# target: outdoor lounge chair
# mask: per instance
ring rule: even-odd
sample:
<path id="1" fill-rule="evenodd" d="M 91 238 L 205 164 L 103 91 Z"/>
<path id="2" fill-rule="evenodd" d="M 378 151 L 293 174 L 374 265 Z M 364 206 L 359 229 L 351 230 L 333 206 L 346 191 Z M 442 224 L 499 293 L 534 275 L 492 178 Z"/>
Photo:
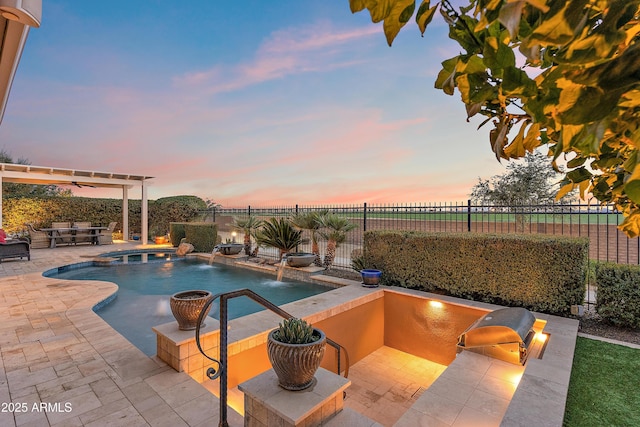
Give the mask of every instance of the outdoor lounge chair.
<path id="1" fill-rule="evenodd" d="M 98 238 L 99 240 L 99 244 L 103 245 L 104 244 L 112 244 L 113 242 L 113 237 L 112 235 L 114 231 L 117 224 L 117 222 L 113 221 L 114 222 L 110 222 L 106 230 L 101 230 Z"/>
<path id="2" fill-rule="evenodd" d="M 0 262 L 5 259 L 10 258 L 19 258 L 21 259 L 25 257 L 30 261 L 30 246 L 28 242 L 22 241 L 13 241 L 9 242 L 0 243 Z"/>
<path id="3" fill-rule="evenodd" d="M 30 248 L 36 249 L 43 248 L 50 248 L 50 240 L 48 234 L 44 231 L 34 229 L 36 228 L 30 223 L 24 224 L 27 228 L 30 240 Z"/>

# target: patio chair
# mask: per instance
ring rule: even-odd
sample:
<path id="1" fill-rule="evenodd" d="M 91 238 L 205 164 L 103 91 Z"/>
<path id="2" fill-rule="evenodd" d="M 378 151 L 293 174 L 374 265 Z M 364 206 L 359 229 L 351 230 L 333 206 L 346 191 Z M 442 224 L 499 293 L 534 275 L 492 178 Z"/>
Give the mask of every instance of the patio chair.
<path id="1" fill-rule="evenodd" d="M 61 243 L 71 244 L 73 242 L 71 230 L 68 231 L 59 231 L 58 233 L 60 237 L 56 239 L 56 244 Z M 71 227 L 71 222 L 52 222 L 51 228 L 58 228 L 62 229 Z"/>
<path id="2" fill-rule="evenodd" d="M 48 234 L 45 232 L 40 230 L 36 230 L 32 223 L 26 223 L 25 225 L 27 228 L 30 240 L 30 247 L 34 249 L 45 248 L 50 248 L 50 240 Z"/>
<path id="3" fill-rule="evenodd" d="M 106 230 L 101 230 L 98 238 L 99 240 L 99 244 L 103 245 L 104 244 L 112 244 L 113 242 L 113 233 L 117 224 L 117 222 L 113 221 L 114 222 L 110 222 Z"/>
<path id="4" fill-rule="evenodd" d="M 0 262 L 5 259 L 10 258 L 21 258 L 26 257 L 30 261 L 30 246 L 28 242 L 22 241 L 13 241 L 9 242 L 0 242 Z"/>

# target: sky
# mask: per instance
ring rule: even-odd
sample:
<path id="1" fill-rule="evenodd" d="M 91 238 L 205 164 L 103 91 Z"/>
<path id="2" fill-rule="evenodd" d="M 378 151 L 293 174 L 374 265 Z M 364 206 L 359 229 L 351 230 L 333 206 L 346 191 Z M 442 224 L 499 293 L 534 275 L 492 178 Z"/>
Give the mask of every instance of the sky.
<path id="1" fill-rule="evenodd" d="M 190 194 L 231 207 L 247 206 L 455 202 L 466 200 L 479 177 L 486 179 L 505 171 L 490 149 L 487 126 L 477 130 L 479 121 L 467 122 L 465 110 L 458 93 L 451 97 L 433 87 L 442 61 L 459 53 L 459 47 L 449 39 L 442 17 L 437 15 L 423 38 L 412 20 L 388 48 L 381 24 L 373 24 L 367 11 L 351 14 L 348 0 L 320 2 L 287 0 L 228 2 L 201 0 L 181 2 L 163 0 L 109 1 L 43 0 L 42 25 L 31 30 L 16 74 L 0 132 L 0 146 L 15 159 L 26 158 L 32 165 L 153 176 L 148 192 L 149 199 Z M 73 194 L 100 197 L 121 197 L 116 190 L 73 188 Z"/>

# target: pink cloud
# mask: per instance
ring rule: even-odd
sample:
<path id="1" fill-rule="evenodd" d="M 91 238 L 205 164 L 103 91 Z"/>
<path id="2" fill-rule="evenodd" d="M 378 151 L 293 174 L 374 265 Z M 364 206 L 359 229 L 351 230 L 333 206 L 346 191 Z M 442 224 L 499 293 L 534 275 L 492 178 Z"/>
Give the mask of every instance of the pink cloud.
<path id="1" fill-rule="evenodd" d="M 252 85 L 298 73 L 322 71 L 351 66 L 360 62 L 352 59 L 346 59 L 341 56 L 342 50 L 352 48 L 346 45 L 356 39 L 378 35 L 380 29 L 370 26 L 355 29 L 337 30 L 328 25 L 317 24 L 313 26 L 301 28 L 290 28 L 274 32 L 259 48 L 253 60 L 247 63 L 227 66 L 216 66 L 211 69 L 190 73 L 174 78 L 174 84 L 178 87 L 203 87 L 211 94 L 238 90 Z"/>

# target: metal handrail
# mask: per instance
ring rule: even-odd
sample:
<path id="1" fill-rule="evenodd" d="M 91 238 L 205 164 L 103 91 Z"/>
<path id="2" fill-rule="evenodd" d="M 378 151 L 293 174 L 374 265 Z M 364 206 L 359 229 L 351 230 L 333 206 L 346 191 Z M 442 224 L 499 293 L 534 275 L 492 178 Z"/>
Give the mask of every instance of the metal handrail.
<path id="1" fill-rule="evenodd" d="M 214 362 L 218 365 L 218 369 L 208 368 L 207 375 L 212 380 L 220 377 L 219 391 L 220 411 L 220 416 L 219 427 L 228 427 L 227 416 L 227 371 L 225 368 L 228 363 L 228 352 L 227 348 L 228 330 L 227 300 L 242 296 L 247 296 L 259 304 L 286 319 L 295 317 L 253 291 L 245 288 L 233 291 L 216 294 L 209 298 L 203 307 L 199 315 L 195 334 L 195 338 L 198 349 L 206 358 Z M 219 347 L 220 353 L 219 360 L 211 357 L 205 353 L 200 344 L 200 326 L 210 306 L 216 298 L 220 298 L 220 336 Z M 345 377 L 348 377 L 349 367 L 349 361 L 347 349 L 327 337 L 326 343 L 335 348 L 337 352 L 337 374 L 341 375 L 341 350 L 344 350 L 346 368 L 345 369 Z"/>

